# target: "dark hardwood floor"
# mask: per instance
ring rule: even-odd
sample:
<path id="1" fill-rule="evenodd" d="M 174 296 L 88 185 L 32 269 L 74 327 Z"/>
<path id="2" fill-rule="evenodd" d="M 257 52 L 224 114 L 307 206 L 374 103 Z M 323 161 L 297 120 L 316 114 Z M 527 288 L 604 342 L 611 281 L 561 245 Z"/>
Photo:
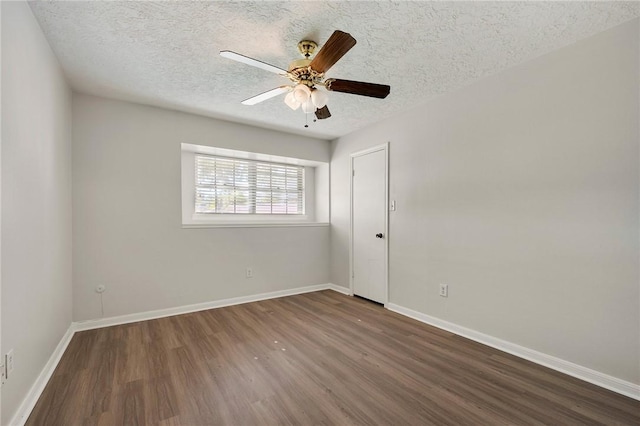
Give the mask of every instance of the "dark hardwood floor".
<path id="1" fill-rule="evenodd" d="M 640 424 L 640 402 L 622 396 L 474 342 L 395 314 L 377 305 L 329 291 L 324 291 L 76 333 L 28 421 L 27 425 L 242 425 L 275 424 L 490 425 L 495 424 L 536 425 Z"/>

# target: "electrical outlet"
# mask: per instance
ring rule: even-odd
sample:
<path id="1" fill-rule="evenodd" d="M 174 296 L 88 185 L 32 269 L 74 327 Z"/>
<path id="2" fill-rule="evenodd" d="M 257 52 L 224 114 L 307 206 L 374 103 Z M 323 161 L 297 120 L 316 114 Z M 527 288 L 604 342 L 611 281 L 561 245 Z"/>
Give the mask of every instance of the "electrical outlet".
<path id="1" fill-rule="evenodd" d="M 252 278 L 253 276 L 253 272 L 252 268 L 246 268 L 246 278 Z"/>
<path id="2" fill-rule="evenodd" d="M 442 297 L 448 297 L 448 285 L 446 284 L 440 284 L 439 287 L 439 295 Z"/>
<path id="3" fill-rule="evenodd" d="M 9 374 L 13 372 L 14 368 L 14 351 L 12 348 L 6 355 L 5 366 L 6 364 L 6 375 L 8 379 Z"/>

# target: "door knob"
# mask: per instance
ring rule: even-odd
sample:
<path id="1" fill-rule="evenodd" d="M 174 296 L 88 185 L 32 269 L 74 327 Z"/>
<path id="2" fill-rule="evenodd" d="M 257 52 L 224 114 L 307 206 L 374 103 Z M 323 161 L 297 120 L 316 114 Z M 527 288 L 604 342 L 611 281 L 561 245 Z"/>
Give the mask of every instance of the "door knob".
<path id="1" fill-rule="evenodd" d="M 385 236 L 381 233 L 378 233 L 374 236 L 376 236 L 376 238 L 379 238 L 381 239 Z"/>

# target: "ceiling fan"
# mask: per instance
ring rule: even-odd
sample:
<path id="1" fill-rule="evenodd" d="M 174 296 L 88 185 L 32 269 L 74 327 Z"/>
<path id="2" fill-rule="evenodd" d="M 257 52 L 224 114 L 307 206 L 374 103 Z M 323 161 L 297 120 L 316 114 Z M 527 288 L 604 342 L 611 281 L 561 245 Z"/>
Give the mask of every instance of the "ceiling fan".
<path id="1" fill-rule="evenodd" d="M 317 119 L 325 119 L 331 116 L 327 106 L 328 94 L 318 88 L 323 87 L 328 91 L 339 92 L 384 99 L 390 92 L 390 86 L 356 81 L 329 78 L 325 80 L 325 73 L 356 44 L 356 40 L 349 34 L 342 31 L 336 30 L 315 56 L 311 58 L 317 46 L 316 42 L 309 40 L 303 40 L 298 43 L 298 50 L 305 58 L 292 61 L 287 70 L 263 62 L 231 51 L 226 50 L 220 51 L 221 56 L 278 74 L 291 80 L 294 85 L 284 85 L 257 95 L 242 101 L 243 105 L 253 105 L 287 92 L 284 102 L 295 111 L 299 107 L 307 114 L 315 111 Z"/>

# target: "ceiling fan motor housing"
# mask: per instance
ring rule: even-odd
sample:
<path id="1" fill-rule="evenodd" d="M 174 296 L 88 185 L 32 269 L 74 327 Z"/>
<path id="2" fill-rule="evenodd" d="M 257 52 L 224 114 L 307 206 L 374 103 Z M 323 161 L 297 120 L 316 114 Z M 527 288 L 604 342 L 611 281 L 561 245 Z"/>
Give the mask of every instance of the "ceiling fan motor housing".
<path id="1" fill-rule="evenodd" d="M 289 65 L 288 71 L 291 72 L 298 69 L 304 68 L 308 68 L 311 61 L 310 59 L 301 59 L 297 60 L 293 60 Z"/>
<path id="2" fill-rule="evenodd" d="M 288 76 L 293 83 L 301 83 L 311 87 L 322 82 L 323 77 L 323 73 L 319 73 L 310 67 L 311 60 L 307 59 L 302 59 L 298 60 L 295 60 L 290 63 L 288 70 Z"/>
<path id="3" fill-rule="evenodd" d="M 310 57 L 314 52 L 317 47 L 317 43 L 310 40 L 303 40 L 298 43 L 298 50 L 305 58 L 303 59 L 295 60 L 290 63 L 288 69 L 288 76 L 292 82 L 304 84 L 312 89 L 315 84 L 322 83 L 323 73 L 319 73 L 310 67 L 311 61 Z"/>

